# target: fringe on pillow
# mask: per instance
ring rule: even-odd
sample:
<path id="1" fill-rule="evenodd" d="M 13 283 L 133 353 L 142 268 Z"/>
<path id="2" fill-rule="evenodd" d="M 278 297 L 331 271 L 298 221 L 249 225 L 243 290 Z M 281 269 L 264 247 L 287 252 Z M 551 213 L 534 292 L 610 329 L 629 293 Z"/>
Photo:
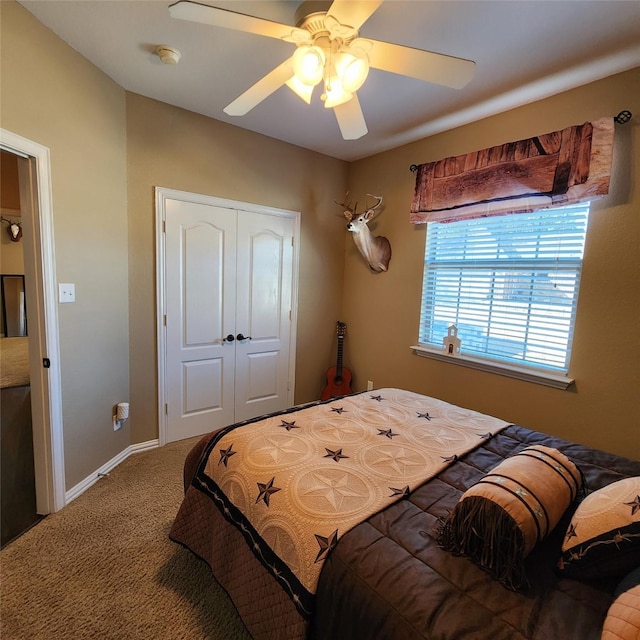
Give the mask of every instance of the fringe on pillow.
<path id="1" fill-rule="evenodd" d="M 455 555 L 462 555 L 470 558 L 506 587 L 515 591 L 528 585 L 525 575 L 523 550 L 525 546 L 524 536 L 513 518 L 501 507 L 487 498 L 476 496 L 470 496 L 457 504 L 447 519 L 441 521 L 437 537 L 439 546 Z"/>

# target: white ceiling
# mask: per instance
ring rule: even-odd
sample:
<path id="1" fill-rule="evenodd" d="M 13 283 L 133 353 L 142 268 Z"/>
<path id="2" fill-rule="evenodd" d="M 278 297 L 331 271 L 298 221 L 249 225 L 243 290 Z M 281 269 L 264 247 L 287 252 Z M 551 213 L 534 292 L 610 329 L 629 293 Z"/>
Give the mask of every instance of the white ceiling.
<path id="1" fill-rule="evenodd" d="M 477 68 L 473 80 L 460 91 L 374 69 L 358 93 L 369 133 L 357 141 L 343 141 L 332 110 L 324 109 L 317 89 L 309 106 L 284 86 L 243 117 L 226 116 L 222 109 L 256 81 L 290 56 L 295 45 L 265 37 L 170 18 L 168 7 L 174 0 L 19 0 L 23 7 L 129 92 L 134 92 L 337 158 L 354 160 L 623 71 L 640 65 L 640 0 L 412 0 L 386 0 L 360 30 L 360 36 L 474 60 Z M 292 25 L 298 0 L 206 1 L 210 5 Z M 157 44 L 167 44 L 180 50 L 182 57 L 178 66 L 163 65 L 154 53 Z"/>

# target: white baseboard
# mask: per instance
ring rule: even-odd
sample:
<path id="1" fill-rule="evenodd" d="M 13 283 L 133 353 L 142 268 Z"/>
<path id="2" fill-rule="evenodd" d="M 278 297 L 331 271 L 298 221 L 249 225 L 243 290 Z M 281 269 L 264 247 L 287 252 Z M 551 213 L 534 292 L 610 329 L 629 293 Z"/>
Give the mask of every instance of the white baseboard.
<path id="1" fill-rule="evenodd" d="M 69 503 L 83 493 L 103 476 L 107 474 L 131 455 L 159 447 L 159 439 L 131 445 L 102 466 L 89 476 L 65 493 L 65 504 Z"/>

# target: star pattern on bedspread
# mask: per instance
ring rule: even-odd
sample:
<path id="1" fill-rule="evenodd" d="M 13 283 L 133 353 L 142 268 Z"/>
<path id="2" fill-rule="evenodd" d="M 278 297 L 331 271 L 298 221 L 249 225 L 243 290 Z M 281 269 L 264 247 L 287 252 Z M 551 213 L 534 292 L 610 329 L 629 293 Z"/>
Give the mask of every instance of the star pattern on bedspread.
<path id="1" fill-rule="evenodd" d="M 327 537 L 321 536 L 317 534 L 314 534 L 320 548 L 315 560 L 316 563 L 325 559 L 337 544 L 337 537 L 338 531 L 337 529 Z"/>
<path id="2" fill-rule="evenodd" d="M 428 412 L 416 412 L 418 418 L 424 418 L 429 421 L 431 421 L 432 417 L 430 416 Z"/>
<path id="3" fill-rule="evenodd" d="M 330 409 L 332 410 L 330 411 L 340 414 L 346 412 L 346 410 L 342 407 L 334 407 Z"/>
<path id="4" fill-rule="evenodd" d="M 632 502 L 628 502 L 624 503 L 626 506 L 630 506 L 631 508 L 631 515 L 635 515 L 640 509 L 640 496 L 636 496 L 634 500 Z"/>
<path id="5" fill-rule="evenodd" d="M 231 456 L 236 454 L 238 452 L 232 451 L 233 443 L 226 449 L 220 449 L 220 457 L 218 465 L 223 464 L 226 468 L 228 465 L 228 461 Z"/>
<path id="6" fill-rule="evenodd" d="M 410 449 L 394 447 L 393 449 L 386 449 L 382 448 L 374 452 L 374 456 L 370 463 L 371 466 L 382 471 L 390 469 L 400 476 L 412 475 L 413 470 L 411 469 L 424 464 L 424 459 L 418 456 Z M 389 447 L 392 445 L 384 445 Z"/>
<path id="7" fill-rule="evenodd" d="M 381 402 L 384 398 L 380 395 L 374 395 L 370 396 L 370 399 L 375 400 L 379 402 Z"/>
<path id="8" fill-rule="evenodd" d="M 315 485 L 302 494 L 304 498 L 324 498 L 332 507 L 336 511 L 341 511 L 344 505 L 349 509 L 351 504 L 361 504 L 368 494 L 366 490 L 354 486 L 352 478 L 346 474 L 329 475 L 320 471 L 310 475 Z"/>
<path id="9" fill-rule="evenodd" d="M 256 453 L 267 459 L 277 464 L 287 460 L 295 459 L 302 453 L 297 440 L 293 436 L 289 437 L 283 432 L 279 436 L 265 437 L 261 447 L 256 449 Z"/>
<path id="10" fill-rule="evenodd" d="M 257 483 L 259 491 L 259 494 L 256 500 L 256 504 L 262 500 L 266 504 L 267 508 L 270 504 L 270 496 L 275 493 L 281 490 L 280 488 L 273 486 L 274 480 L 275 482 L 275 477 L 274 477 L 266 483 Z"/>
<path id="11" fill-rule="evenodd" d="M 395 436 L 401 435 L 393 432 L 392 429 L 379 429 L 378 427 L 378 435 L 386 436 L 387 438 L 391 439 Z"/>
<path id="12" fill-rule="evenodd" d="M 350 426 L 349 423 L 341 423 L 335 424 L 327 422 L 314 427 L 320 433 L 333 441 L 348 441 L 362 433 L 362 429 L 357 427 Z"/>
<path id="13" fill-rule="evenodd" d="M 425 439 L 434 440 L 445 447 L 460 440 L 460 436 L 459 433 L 451 432 L 451 430 L 444 427 L 436 428 L 430 427 L 428 431 L 425 432 L 424 437 Z"/>
<path id="14" fill-rule="evenodd" d="M 349 458 L 349 456 L 343 455 L 342 450 L 342 448 L 335 450 L 331 450 L 327 448 L 324 449 L 327 451 L 327 455 L 323 456 L 325 458 L 331 458 L 338 463 L 341 459 L 345 458 Z"/>
<path id="15" fill-rule="evenodd" d="M 282 420 L 280 425 L 277 426 L 285 428 L 287 431 L 291 431 L 293 429 L 299 429 L 300 427 L 295 424 L 295 420 L 290 422 L 288 422 L 284 420 Z"/>
<path id="16" fill-rule="evenodd" d="M 388 497 L 393 497 L 401 495 L 401 496 L 406 497 L 410 494 L 410 492 L 409 485 L 406 485 L 406 486 L 402 488 L 398 488 L 390 487 L 389 488 L 392 492 L 390 496 Z"/>
<path id="17" fill-rule="evenodd" d="M 576 529 L 576 525 L 572 523 L 569 526 L 565 537 L 566 537 L 567 541 L 573 537 L 577 537 Z"/>
<path id="18" fill-rule="evenodd" d="M 440 456 L 444 461 L 449 462 L 457 461 L 458 458 L 456 454 L 449 456 Z"/>

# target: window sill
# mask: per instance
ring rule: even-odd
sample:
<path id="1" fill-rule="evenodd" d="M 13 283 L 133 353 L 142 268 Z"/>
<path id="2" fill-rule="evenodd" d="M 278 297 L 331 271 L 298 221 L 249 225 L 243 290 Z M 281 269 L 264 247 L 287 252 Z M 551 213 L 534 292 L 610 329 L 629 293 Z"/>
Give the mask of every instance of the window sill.
<path id="1" fill-rule="evenodd" d="M 548 386 L 558 389 L 565 390 L 573 383 L 575 379 L 541 370 L 522 368 L 505 363 L 477 358 L 465 355 L 453 356 L 436 349 L 421 345 L 414 345 L 410 347 L 418 356 L 430 358 L 479 370 Z"/>

